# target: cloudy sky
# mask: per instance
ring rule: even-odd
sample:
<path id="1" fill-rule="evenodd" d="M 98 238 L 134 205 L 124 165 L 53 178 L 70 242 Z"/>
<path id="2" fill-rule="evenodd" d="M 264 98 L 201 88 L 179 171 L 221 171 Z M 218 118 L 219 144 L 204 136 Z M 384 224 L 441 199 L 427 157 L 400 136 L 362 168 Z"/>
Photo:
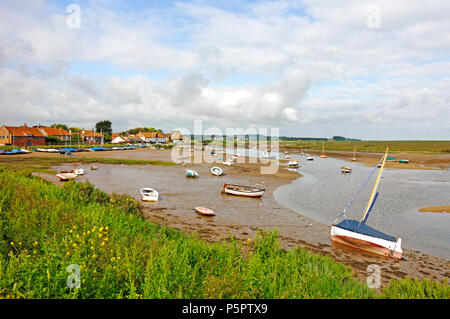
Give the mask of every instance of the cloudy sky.
<path id="1" fill-rule="evenodd" d="M 365 139 L 450 139 L 450 1 L 383 0 L 370 2 L 344 0 L 264 1 L 218 0 L 177 1 L 147 0 L 124 1 L 102 0 L 92 1 L 17 0 L 0 2 L 0 123 L 9 125 L 65 123 L 71 126 L 90 128 L 99 120 L 112 120 L 114 132 L 140 126 L 149 126 L 170 130 L 181 127 L 192 128 L 195 120 L 203 120 L 203 127 L 280 128 L 280 135 L 329 137 L 336 135 Z"/>

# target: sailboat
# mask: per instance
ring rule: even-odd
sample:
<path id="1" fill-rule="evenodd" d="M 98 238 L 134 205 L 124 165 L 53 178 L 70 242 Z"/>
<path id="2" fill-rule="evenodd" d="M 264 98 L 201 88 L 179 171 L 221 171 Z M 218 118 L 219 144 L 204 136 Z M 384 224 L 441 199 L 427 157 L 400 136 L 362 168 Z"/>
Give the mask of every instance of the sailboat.
<path id="1" fill-rule="evenodd" d="M 354 151 L 354 155 L 352 159 L 352 161 L 356 161 L 356 147 L 355 145 Z"/>
<path id="2" fill-rule="evenodd" d="M 320 158 L 327 158 L 327 154 L 326 156 L 324 149 L 324 145 L 322 145 L 322 155 L 321 153 Z"/>
<path id="3" fill-rule="evenodd" d="M 402 259 L 401 238 L 385 234 L 371 227 L 366 224 L 367 219 L 371 211 L 378 196 L 377 190 L 387 156 L 388 148 L 385 154 L 380 161 L 381 165 L 377 178 L 368 203 L 364 211 L 364 213 L 360 221 L 348 219 L 345 219 L 338 223 L 334 223 L 331 228 L 331 241 L 345 245 L 379 255 L 398 259 Z M 377 168 L 375 168 L 353 198 L 339 215 L 337 221 L 345 213 L 347 209 L 357 197 Z"/>

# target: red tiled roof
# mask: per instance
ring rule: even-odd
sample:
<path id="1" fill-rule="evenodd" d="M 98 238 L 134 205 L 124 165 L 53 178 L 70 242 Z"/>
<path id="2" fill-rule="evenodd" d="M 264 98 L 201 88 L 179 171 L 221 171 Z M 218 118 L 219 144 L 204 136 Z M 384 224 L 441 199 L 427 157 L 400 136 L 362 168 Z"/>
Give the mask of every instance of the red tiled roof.
<path id="1" fill-rule="evenodd" d="M 47 127 L 41 127 L 41 129 L 45 131 L 49 136 L 68 136 L 69 134 L 67 131 L 61 128 Z"/>
<path id="2" fill-rule="evenodd" d="M 27 136 L 44 137 L 44 135 L 40 132 L 38 128 L 28 127 L 19 127 L 5 126 L 5 128 L 9 131 L 12 136 Z"/>

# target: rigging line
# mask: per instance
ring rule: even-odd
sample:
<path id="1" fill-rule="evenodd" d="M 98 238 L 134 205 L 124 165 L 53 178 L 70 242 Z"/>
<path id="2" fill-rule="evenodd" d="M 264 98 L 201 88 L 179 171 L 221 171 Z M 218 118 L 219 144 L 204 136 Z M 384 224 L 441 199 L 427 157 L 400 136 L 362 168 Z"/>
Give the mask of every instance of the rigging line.
<path id="1" fill-rule="evenodd" d="M 373 170 L 360 188 L 355 195 L 346 206 L 340 214 L 339 214 L 334 223 L 336 223 L 340 218 L 346 211 L 357 197 L 362 190 L 366 185 L 370 179 L 371 177 L 377 169 L 378 164 L 383 160 L 384 156 L 379 160 L 379 161 Z"/>

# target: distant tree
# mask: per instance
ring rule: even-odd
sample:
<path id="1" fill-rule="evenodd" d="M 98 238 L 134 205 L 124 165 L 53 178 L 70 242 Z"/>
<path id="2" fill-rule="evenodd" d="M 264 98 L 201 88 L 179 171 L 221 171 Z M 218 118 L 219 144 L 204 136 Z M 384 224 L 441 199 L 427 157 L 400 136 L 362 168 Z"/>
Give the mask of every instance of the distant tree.
<path id="1" fill-rule="evenodd" d="M 338 141 L 344 141 L 347 139 L 345 137 L 341 136 L 333 136 L 333 140 Z"/>
<path id="2" fill-rule="evenodd" d="M 55 136 L 47 136 L 45 139 L 47 144 L 55 144 L 63 142 L 61 140 L 61 139 Z"/>
<path id="3" fill-rule="evenodd" d="M 105 133 L 104 136 L 104 142 L 107 143 L 112 141 L 112 135 L 109 133 Z"/>
<path id="4" fill-rule="evenodd" d="M 73 133 L 78 133 L 82 130 L 79 128 L 75 127 L 71 127 L 67 130 L 69 130 Z"/>
<path id="5" fill-rule="evenodd" d="M 63 124 L 52 124 L 51 127 L 61 128 L 67 131 L 68 131 L 68 129 L 67 125 Z"/>
<path id="6" fill-rule="evenodd" d="M 99 133 L 101 132 L 106 133 L 112 134 L 112 124 L 109 120 L 105 120 L 96 123 L 96 132 Z"/>

